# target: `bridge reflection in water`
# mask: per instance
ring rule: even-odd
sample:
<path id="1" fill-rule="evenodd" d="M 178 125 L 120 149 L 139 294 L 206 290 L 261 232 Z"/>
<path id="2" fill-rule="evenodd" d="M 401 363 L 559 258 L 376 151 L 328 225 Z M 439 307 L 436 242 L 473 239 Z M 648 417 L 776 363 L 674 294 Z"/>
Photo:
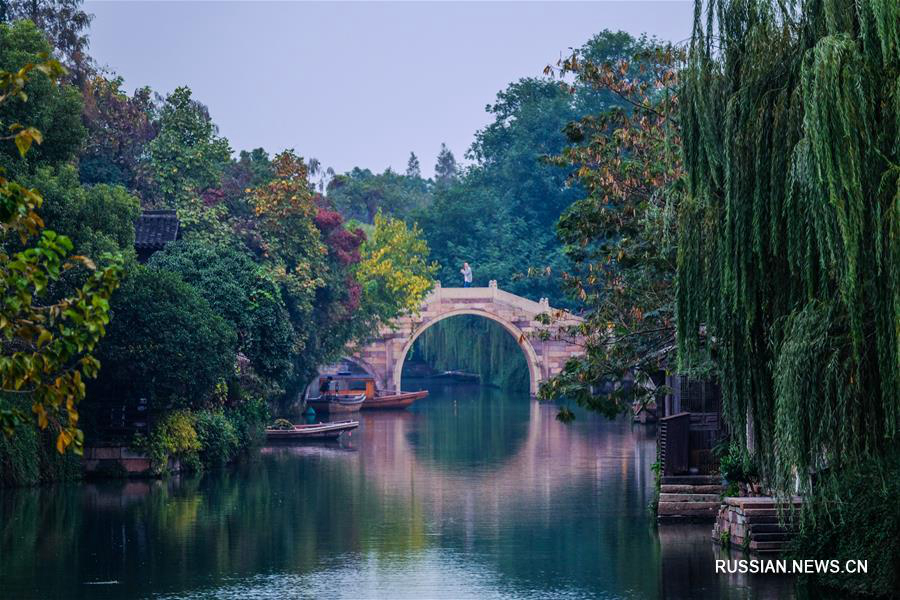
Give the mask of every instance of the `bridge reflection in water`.
<path id="1" fill-rule="evenodd" d="M 447 386 L 405 413 L 362 413 L 362 427 L 341 445 L 266 448 L 256 460 L 229 471 L 161 482 L 111 482 L 0 493 L 0 580 L 8 598 L 72 597 L 255 598 L 685 598 L 722 598 L 773 597 L 769 582 L 729 579 L 713 574 L 714 549 L 707 530 L 682 530 L 661 540 L 646 509 L 653 493 L 650 466 L 655 459 L 654 433 L 648 429 L 585 415 L 569 426 L 555 421 L 555 408 L 496 390 Z M 787 597 L 790 587 L 775 588 L 778 597 Z M 105 586 L 85 586 L 97 582 L 115 582 Z"/>

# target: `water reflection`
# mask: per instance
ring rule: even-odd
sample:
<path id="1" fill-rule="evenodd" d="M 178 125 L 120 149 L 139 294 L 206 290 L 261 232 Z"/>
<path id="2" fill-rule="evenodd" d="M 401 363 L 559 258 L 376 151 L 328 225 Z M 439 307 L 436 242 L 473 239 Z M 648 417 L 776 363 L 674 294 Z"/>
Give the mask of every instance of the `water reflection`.
<path id="1" fill-rule="evenodd" d="M 494 390 L 446 387 L 404 413 L 362 413 L 361 428 L 337 444 L 272 447 L 232 470 L 163 482 L 115 482 L 0 492 L 0 597 L 25 598 L 251 598 L 657 598 L 783 597 L 790 584 L 734 580 L 713 574 L 714 547 L 707 527 L 657 531 L 645 508 L 652 495 L 651 463 L 655 460 L 654 431 L 584 415 L 569 427 L 556 421 L 554 408 Z"/>

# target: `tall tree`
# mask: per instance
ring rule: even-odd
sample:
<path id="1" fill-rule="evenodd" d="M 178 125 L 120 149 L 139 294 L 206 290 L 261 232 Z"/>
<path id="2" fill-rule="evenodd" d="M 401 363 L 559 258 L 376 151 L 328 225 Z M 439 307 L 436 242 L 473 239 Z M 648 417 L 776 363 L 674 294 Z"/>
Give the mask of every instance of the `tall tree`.
<path id="1" fill-rule="evenodd" d="M 408 160 L 406 172 L 406 176 L 412 178 L 421 178 L 421 173 L 420 162 L 417 156 L 414 152 L 411 152 Z"/>
<path id="2" fill-rule="evenodd" d="M 182 240 L 168 245 L 164 251 L 154 255 L 148 264 L 153 267 L 178 274 L 187 283 L 195 288 L 217 314 L 229 322 L 234 328 L 238 337 L 237 351 L 247 357 L 253 370 L 272 387 L 282 387 L 291 373 L 291 353 L 294 335 L 280 289 L 259 264 L 253 261 L 249 254 L 234 247 L 210 244 L 195 240 Z"/>
<path id="3" fill-rule="evenodd" d="M 438 266 L 428 261 L 429 248 L 417 226 L 410 227 L 403 221 L 377 213 L 371 232 L 361 249 L 362 259 L 353 271 L 362 288 L 362 314 L 377 324 L 385 324 L 400 316 L 418 311 L 422 301 L 434 285 L 433 276 Z"/>
<path id="4" fill-rule="evenodd" d="M 757 449 L 765 479 L 785 491 L 797 484 L 809 490 L 808 473 L 826 463 L 836 472 L 896 445 L 900 427 L 900 369 L 898 335 L 900 296 L 900 157 L 897 84 L 900 68 L 900 5 L 893 1 L 803 3 L 795 14 L 772 2 L 715 2 L 710 9 L 718 18 L 704 25 L 700 2 L 682 92 L 684 151 L 689 188 L 680 218 L 678 293 L 679 358 L 689 368 L 710 357 L 719 371 L 729 421 L 735 436 Z"/>
<path id="5" fill-rule="evenodd" d="M 340 213 L 350 219 L 354 219 L 371 224 L 379 210 L 388 215 L 406 218 L 429 203 L 426 183 L 421 178 L 400 175 L 389 169 L 380 174 L 375 174 L 367 169 L 354 168 L 351 172 L 336 176 L 328 183 L 327 198 Z"/>
<path id="6" fill-rule="evenodd" d="M 231 149 L 227 140 L 218 136 L 218 129 L 210 117 L 207 108 L 192 98 L 192 91 L 186 87 L 180 87 L 167 96 L 159 111 L 159 133 L 149 144 L 150 165 L 157 182 L 162 203 L 173 208 L 195 209 L 201 193 L 219 187 L 223 170 L 230 160 Z"/>
<path id="7" fill-rule="evenodd" d="M 112 315 L 107 336 L 99 346 L 98 357 L 106 367 L 90 388 L 92 401 L 122 402 L 127 399 L 146 398 L 154 411 L 165 411 L 183 407 L 201 407 L 214 395 L 216 386 L 234 376 L 237 344 L 233 326 L 215 311 L 196 289 L 184 282 L 177 274 L 137 264 L 126 276 L 111 302 Z"/>
<path id="8" fill-rule="evenodd" d="M 350 328 L 338 329 L 341 323 L 349 321 L 349 315 L 355 307 L 344 269 L 358 257 L 353 255 L 362 239 L 348 239 L 340 233 L 343 229 L 341 215 L 332 211 L 323 211 L 309 181 L 309 170 L 303 159 L 288 150 L 276 156 L 272 162 L 275 175 L 272 180 L 251 190 L 250 200 L 254 210 L 254 221 L 244 240 L 257 254 L 264 267 L 280 288 L 294 331 L 294 342 L 291 355 L 293 364 L 292 379 L 287 383 L 285 400 L 289 405 L 306 385 L 318 366 L 332 358 L 346 343 Z"/>
<path id="9" fill-rule="evenodd" d="M 88 258 L 70 254 L 74 244 L 67 237 L 46 229 L 38 213 L 44 198 L 35 190 L 27 188 L 0 175 L 0 242 L 4 243 L 0 256 L 0 390 L 3 397 L 20 399 L 30 403 L 38 428 L 56 431 L 56 448 L 61 453 L 71 446 L 80 451 L 83 436 L 78 427 L 77 405 L 85 395 L 85 378 L 95 377 L 100 365 L 92 353 L 105 331 L 109 318 L 109 298 L 118 285 L 121 268 L 118 261 L 110 257 L 111 264 L 99 270 Z M 15 72 L 0 71 L 0 106 L 14 100 L 25 101 L 28 82 L 36 72 L 52 82 L 58 80 L 64 71 L 57 61 L 21 64 Z M 0 112 L 0 130 L 12 133 L 2 139 L 7 142 L 13 141 L 23 158 L 34 143 L 41 143 L 43 136 L 39 130 L 26 124 L 6 121 L 6 113 Z M 79 265 L 89 272 L 82 283 L 73 293 L 57 299 L 48 298 L 48 287 L 59 280 L 62 273 Z M 0 408 L 0 425 L 6 435 L 14 435 L 14 427 L 27 418 L 19 406 L 7 407 L 5 402 Z M 12 235 L 26 248 L 17 252 L 7 251 Z M 0 26 L 0 36 L 5 33 L 5 26 Z"/>
<path id="10" fill-rule="evenodd" d="M 474 162 L 453 185 L 434 186 L 434 198 L 432 206 L 417 216 L 440 268 L 439 278 L 448 284 L 459 280 L 458 272 L 464 259 L 472 264 L 477 281 L 497 280 L 500 287 L 533 299 L 548 297 L 555 306 L 573 306 L 561 287 L 561 274 L 571 267 L 555 232 L 555 224 L 565 209 L 583 193 L 577 180 L 566 186 L 572 165 L 548 162 L 544 158 L 560 154 L 571 142 L 565 132 L 567 124 L 586 115 L 600 113 L 625 102 L 613 93 L 585 83 L 569 88 L 550 78 L 524 78 L 507 86 L 486 109 L 494 120 L 478 133 L 466 157 Z M 578 52 L 598 63 L 632 53 L 641 44 L 626 33 L 604 31 L 587 42 Z"/>
<path id="11" fill-rule="evenodd" d="M 900 4 L 893 0 L 831 0 L 790 3 L 756 0 L 697 2 L 694 30 L 681 95 L 683 141 L 688 193 L 680 214 L 677 300 L 679 360 L 684 369 L 712 362 L 722 384 L 726 417 L 740 448 L 749 447 L 765 482 L 784 494 L 806 494 L 799 547 L 804 553 L 870 560 L 880 577 L 843 582 L 853 590 L 890 595 L 900 582 L 900 544 L 894 534 L 881 534 L 900 522 L 900 509 L 895 501 L 900 430 L 900 95 Z"/>
<path id="12" fill-rule="evenodd" d="M 0 106 L 0 120 L 8 124 L 17 122 L 37 128 L 43 133 L 42 143 L 32 148 L 26 156 L 22 156 L 13 145 L 0 148 L 0 167 L 5 168 L 7 176 L 14 177 L 32 171 L 39 165 L 59 165 L 70 160 L 83 143 L 85 136 L 85 129 L 82 123 L 82 101 L 79 92 L 74 86 L 66 84 L 58 85 L 42 73 L 34 71 L 23 89 L 29 101 L 25 102 L 8 102 Z M 16 73 L 23 65 L 40 61 L 42 56 L 51 53 L 51 47 L 40 31 L 29 21 L 19 21 L 10 25 L 0 24 L 0 69 Z"/>
<path id="13" fill-rule="evenodd" d="M 22 19 L 30 20 L 43 32 L 55 54 L 68 70 L 68 76 L 80 85 L 91 70 L 91 59 L 87 52 L 89 41 L 86 31 L 89 27 L 94 16 L 81 10 L 82 0 L 4 0 L 0 9 L 0 22 L 7 22 Z"/>
<path id="14" fill-rule="evenodd" d="M 630 51 L 599 62 L 583 49 L 560 63 L 561 77 L 575 76 L 576 85 L 588 87 L 596 95 L 613 95 L 626 105 L 583 117 L 566 128 L 572 144 L 551 163 L 572 168 L 574 178 L 587 195 L 570 206 L 560 218 L 557 230 L 573 268 L 564 276 L 565 289 L 587 309 L 584 322 L 570 331 L 585 342 L 585 354 L 568 360 L 563 371 L 540 389 L 543 396 L 568 398 L 611 417 L 629 408 L 631 399 L 652 400 L 663 391 L 654 382 L 675 346 L 674 278 L 676 269 L 675 216 L 682 196 L 683 178 L 678 121 L 677 72 L 683 61 L 680 53 L 670 46 L 642 39 Z M 607 383 L 608 394 L 593 393 L 598 383 Z M 619 385 L 626 379 L 636 382 L 634 387 Z M 561 418 L 571 417 L 570 411 L 562 410 Z"/>
<path id="15" fill-rule="evenodd" d="M 41 167 L 32 175 L 22 178 L 21 183 L 40 191 L 43 198 L 41 216 L 47 228 L 71 238 L 74 252 L 97 261 L 106 253 L 120 254 L 131 258 L 134 254 L 135 221 L 140 213 L 139 200 L 123 187 L 100 184 L 90 186 L 80 185 L 77 171 L 72 164 L 57 168 Z"/>
<path id="16" fill-rule="evenodd" d="M 450 149 L 442 142 L 435 166 L 435 182 L 441 185 L 447 185 L 456 179 L 458 175 L 458 168 L 455 157 Z"/>
<path id="17" fill-rule="evenodd" d="M 88 79 L 82 87 L 84 102 L 84 123 L 87 129 L 87 140 L 79 155 L 79 173 L 83 182 L 89 184 L 98 183 L 121 184 L 146 196 L 148 201 L 152 200 L 153 181 L 146 160 L 150 143 L 157 135 L 158 125 L 155 118 L 156 108 L 149 88 L 138 89 L 130 96 L 122 90 L 123 80 L 119 77 L 108 78 L 97 75 Z"/>
<path id="18" fill-rule="evenodd" d="M 246 190 L 266 184 L 273 179 L 275 175 L 273 166 L 269 154 L 262 148 L 256 148 L 249 152 L 242 150 L 237 161 L 232 161 L 225 167 L 221 186 L 224 201 L 231 217 L 245 218 L 251 215 L 253 211 Z"/>

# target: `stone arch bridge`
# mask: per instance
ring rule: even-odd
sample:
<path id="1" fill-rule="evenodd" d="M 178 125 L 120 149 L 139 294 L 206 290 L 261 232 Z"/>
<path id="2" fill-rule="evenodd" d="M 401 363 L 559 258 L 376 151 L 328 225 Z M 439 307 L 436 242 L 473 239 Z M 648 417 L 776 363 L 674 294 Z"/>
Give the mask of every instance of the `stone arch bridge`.
<path id="1" fill-rule="evenodd" d="M 477 315 L 497 322 L 511 334 L 523 352 L 529 369 L 531 394 L 535 396 L 541 382 L 560 372 L 568 358 L 582 354 L 583 348 L 574 340 L 565 339 L 557 335 L 560 329 L 581 322 L 580 318 L 568 312 L 551 308 L 546 298 L 535 302 L 499 289 L 495 281 L 491 281 L 488 287 L 446 288 L 437 283 L 434 289 L 426 298 L 418 314 L 400 318 L 393 323 L 393 327 L 384 327 L 374 341 L 356 350 L 349 358 L 373 376 L 380 389 L 399 389 L 404 362 L 415 340 L 428 328 L 445 319 L 459 315 Z M 536 319 L 541 313 L 552 316 L 550 325 L 544 325 Z M 549 339 L 541 339 L 538 331 L 549 331 Z"/>

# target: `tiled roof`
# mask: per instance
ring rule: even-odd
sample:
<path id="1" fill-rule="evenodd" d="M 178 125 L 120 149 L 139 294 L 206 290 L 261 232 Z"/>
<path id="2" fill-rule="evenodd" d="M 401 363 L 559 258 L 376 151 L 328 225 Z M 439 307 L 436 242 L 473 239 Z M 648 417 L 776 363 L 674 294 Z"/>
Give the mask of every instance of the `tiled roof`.
<path id="1" fill-rule="evenodd" d="M 144 211 L 135 223 L 135 247 L 139 249 L 161 249 L 166 243 L 176 240 L 178 236 L 179 223 L 175 211 L 171 210 Z"/>

